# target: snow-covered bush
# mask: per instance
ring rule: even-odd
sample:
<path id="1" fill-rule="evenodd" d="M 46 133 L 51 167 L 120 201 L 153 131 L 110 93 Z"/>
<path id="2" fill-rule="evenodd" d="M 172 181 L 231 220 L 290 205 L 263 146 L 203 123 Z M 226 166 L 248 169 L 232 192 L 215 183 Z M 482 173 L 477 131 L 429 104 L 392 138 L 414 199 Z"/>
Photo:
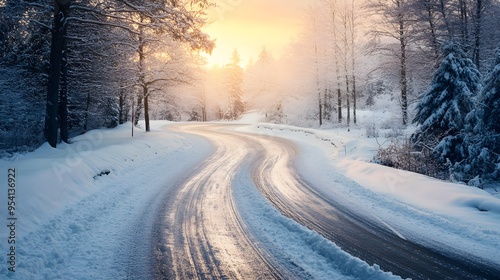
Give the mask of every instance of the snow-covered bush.
<path id="1" fill-rule="evenodd" d="M 386 166 L 418 173 L 437 178 L 444 179 L 448 178 L 449 174 L 447 164 L 445 164 L 438 162 L 433 154 L 431 150 L 425 149 L 422 151 L 416 151 L 412 142 L 408 139 L 400 140 L 394 139 L 387 148 L 380 148 L 373 161 Z"/>

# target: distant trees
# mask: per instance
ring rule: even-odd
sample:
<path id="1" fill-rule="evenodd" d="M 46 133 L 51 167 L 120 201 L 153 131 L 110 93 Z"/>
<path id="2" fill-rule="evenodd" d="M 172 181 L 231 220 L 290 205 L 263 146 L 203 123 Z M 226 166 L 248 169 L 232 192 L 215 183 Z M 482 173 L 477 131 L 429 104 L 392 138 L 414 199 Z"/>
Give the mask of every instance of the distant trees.
<path id="1" fill-rule="evenodd" d="M 248 109 L 260 109 L 264 114 L 268 116 L 268 120 L 274 122 L 283 122 L 283 113 L 280 107 L 284 97 L 281 93 L 280 81 L 276 80 L 280 77 L 279 69 L 277 67 L 277 62 L 269 51 L 265 47 L 261 51 L 257 60 L 254 64 L 248 66 L 245 71 L 243 88 L 245 104 L 247 105 Z"/>
<path id="2" fill-rule="evenodd" d="M 235 120 L 245 111 L 246 107 L 243 97 L 245 84 L 244 83 L 244 69 L 240 66 L 241 58 L 237 48 L 231 53 L 230 62 L 222 66 L 216 66 L 205 70 L 205 87 L 203 90 L 203 95 L 212 97 L 208 99 L 204 97 L 202 99 L 202 105 L 205 109 L 206 119 L 213 120 Z"/>
<path id="3" fill-rule="evenodd" d="M 412 92 L 418 92 L 421 85 L 425 85 L 431 78 L 428 74 L 433 72 L 439 64 L 439 58 L 442 54 L 441 47 L 446 42 L 453 41 L 459 44 L 467 57 L 471 59 L 479 70 L 487 70 L 488 58 L 493 57 L 493 50 L 498 46 L 498 42 L 493 42 L 493 38 L 497 38 L 500 14 L 498 1 L 470 0 L 376 0 L 368 2 L 365 7 L 373 16 L 377 24 L 372 25 L 371 33 L 380 38 L 374 49 L 380 52 L 394 57 L 398 62 L 400 86 L 400 100 L 402 111 L 402 118 L 405 125 L 408 121 L 408 107 L 410 103 L 417 96 L 412 96 Z M 391 38 L 390 42 L 382 39 Z"/>
<path id="4" fill-rule="evenodd" d="M 227 70 L 227 89 L 229 101 L 229 105 L 228 118 L 235 119 L 244 112 L 245 107 L 242 101 L 242 97 L 243 91 L 242 92 L 243 80 L 243 70 L 240 65 L 241 60 L 238 52 L 235 48 L 232 55 L 230 64 L 226 66 Z"/>
<path id="5" fill-rule="evenodd" d="M 284 121 L 302 125 L 314 122 L 316 126 L 339 124 L 349 125 L 357 122 L 356 114 L 358 97 L 357 64 L 360 47 L 356 39 L 359 27 L 357 7 L 358 1 L 320 0 L 305 10 L 304 29 L 297 40 L 291 44 L 285 56 L 273 62 L 272 69 L 279 69 L 280 75 L 270 73 L 276 78 L 268 94 L 263 100 L 271 101 L 266 103 L 266 114 L 275 121 Z M 294 108 L 298 99 L 302 100 L 308 106 L 301 106 L 300 111 Z M 260 66 L 258 61 L 254 66 L 250 66 L 251 76 L 256 76 L 254 70 Z M 254 99 L 250 95 L 246 99 Z M 287 114 L 288 110 L 292 114 Z"/>

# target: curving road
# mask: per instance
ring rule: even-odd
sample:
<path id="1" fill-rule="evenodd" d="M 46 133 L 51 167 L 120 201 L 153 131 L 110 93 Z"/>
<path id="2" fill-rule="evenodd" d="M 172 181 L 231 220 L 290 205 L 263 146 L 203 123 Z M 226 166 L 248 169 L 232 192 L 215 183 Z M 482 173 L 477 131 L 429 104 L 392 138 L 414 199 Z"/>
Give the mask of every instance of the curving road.
<path id="1" fill-rule="evenodd" d="M 165 203 L 163 219 L 158 228 L 160 241 L 156 247 L 157 271 L 157 278 L 178 279 L 285 279 L 286 271 L 279 271 L 276 264 L 272 264 L 273 260 L 263 249 L 255 246 L 248 231 L 236 210 L 231 192 L 232 179 L 241 164 L 251 151 L 251 143 L 239 136 L 229 137 L 216 131 L 218 126 L 179 126 L 174 129 L 198 134 L 209 139 L 217 148 L 214 154 L 199 169 L 194 171 L 190 178 L 172 190 L 167 196 Z"/>
<path id="2" fill-rule="evenodd" d="M 162 220 L 155 228 L 157 239 L 155 247 L 156 269 L 156 278 L 179 279 L 293 279 L 295 275 L 283 265 L 284 260 L 278 260 L 257 242 L 239 214 L 232 195 L 233 178 L 244 162 L 252 165 L 252 177 L 255 185 L 268 201 L 284 215 L 313 230 L 335 243 L 344 250 L 370 264 L 378 264 L 383 270 L 392 272 L 405 278 L 422 279 L 496 279 L 500 273 L 500 268 L 472 261 L 457 255 L 445 253 L 402 239 L 379 222 L 369 220 L 327 198 L 301 179 L 292 165 L 296 150 L 292 144 L 280 139 L 235 132 L 227 128 L 231 125 L 187 125 L 172 127 L 176 131 L 198 135 L 211 141 L 216 148 L 216 152 L 184 182 L 170 190 L 160 210 Z"/>

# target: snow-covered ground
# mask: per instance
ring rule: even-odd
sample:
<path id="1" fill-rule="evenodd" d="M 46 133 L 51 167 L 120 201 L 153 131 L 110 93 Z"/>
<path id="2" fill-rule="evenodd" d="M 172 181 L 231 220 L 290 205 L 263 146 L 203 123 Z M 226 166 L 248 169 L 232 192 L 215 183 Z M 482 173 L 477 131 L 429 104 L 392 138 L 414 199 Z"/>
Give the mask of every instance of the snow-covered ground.
<path id="1" fill-rule="evenodd" d="M 321 191 L 325 195 L 347 207 L 355 207 L 358 212 L 364 212 L 366 216 L 378 220 L 403 239 L 410 239 L 427 246 L 453 250 L 468 258 L 482 258 L 500 266 L 500 198 L 493 188 L 490 193 L 480 189 L 460 184 L 446 182 L 422 175 L 383 166 L 369 162 L 377 152 L 379 144 L 388 143 L 387 135 L 391 137 L 394 133 L 411 135 L 412 128 L 396 132 L 392 129 L 380 129 L 378 139 L 366 137 L 366 127 L 352 127 L 350 131 L 345 128 L 319 129 L 308 129 L 291 126 L 255 122 L 239 130 L 243 131 L 280 137 L 290 140 L 298 146 L 300 151 L 295 164 L 303 178 Z M 362 112 L 360 118 L 365 124 L 377 120 L 381 122 L 387 121 L 380 113 Z M 256 120 L 255 116 L 243 120 L 250 122 Z"/>
<path id="2" fill-rule="evenodd" d="M 9 228 L 3 225 L 0 229 L 0 279 L 6 276 L 19 279 L 126 279 L 130 269 L 139 269 L 147 260 L 130 258 L 135 251 L 147 250 L 147 236 L 142 240 L 136 240 L 138 229 L 148 233 L 148 223 L 155 214 L 149 212 L 169 187 L 182 181 L 187 173 L 210 155 L 213 148 L 206 140 L 193 136 L 170 132 L 162 128 L 171 124 L 167 122 L 154 122 L 152 134 L 135 131 L 135 138 L 130 138 L 130 125 L 124 125 L 112 130 L 96 130 L 75 138 L 73 143 L 61 145 L 55 150 L 46 144 L 33 152 L 0 161 L 0 206 L 0 219 L 8 225 L 7 198 L 7 174 L 9 169 L 15 168 L 16 177 L 15 194 L 15 233 L 16 273 L 9 272 Z M 392 169 L 368 162 L 379 147 L 375 138 L 365 138 L 366 128 L 352 128 L 350 132 L 343 128 L 321 129 L 306 129 L 283 125 L 259 123 L 260 116 L 255 113 L 244 116 L 238 123 L 247 124 L 233 129 L 260 134 L 282 137 L 295 143 L 299 149 L 296 164 L 301 175 L 326 195 L 350 207 L 356 207 L 367 216 L 378 220 L 401 237 L 429 245 L 455 249 L 470 258 L 481 257 L 500 264 L 500 200 L 485 191 L 458 184 L 444 182 L 416 174 Z M 248 222 L 261 224 L 262 235 L 269 230 L 266 226 L 278 222 L 287 230 L 296 233 L 294 238 L 307 237 L 310 244 L 331 248 L 330 260 L 339 258 L 338 271 L 327 271 L 333 267 L 327 263 L 304 263 L 317 270 L 317 278 L 345 275 L 345 269 L 357 270 L 360 275 L 384 275 L 375 267 L 370 267 L 342 252 L 332 244 L 325 243 L 313 233 L 282 217 L 254 190 L 236 188 L 234 194 Z M 262 206 L 257 208 L 244 203 L 246 196 Z M 359 116 L 366 121 L 377 118 L 366 113 Z M 254 220 L 260 215 L 266 210 L 268 220 Z M 283 248 L 299 248 L 280 242 Z M 279 239 L 280 233 L 276 231 L 274 239 Z M 135 255 L 144 256 L 148 254 L 143 252 Z M 309 259 L 298 258 L 305 262 Z"/>
<path id="3" fill-rule="evenodd" d="M 212 146 L 204 140 L 193 136 L 188 138 L 174 133 L 165 133 L 159 129 L 167 123 L 155 122 L 152 133 L 147 134 L 136 130 L 134 139 L 130 137 L 130 125 L 124 125 L 112 130 L 96 130 L 75 138 L 72 144 L 60 145 L 56 150 L 45 144 L 34 152 L 8 160 L 0 160 L 0 170 L 7 175 L 7 169 L 16 168 L 16 213 L 15 244 L 8 244 L 8 232 L 5 226 L 0 227 L 0 279 L 6 276 L 18 279 L 125 279 L 132 270 L 147 270 L 145 257 L 149 253 L 141 251 L 150 249 L 148 235 L 154 214 L 151 210 L 169 187 L 185 179 L 186 172 L 192 169 L 211 154 Z M 0 194 L 2 201 L 0 210 L 2 223 L 7 223 L 6 188 L 7 179 L 2 175 Z M 11 245 L 15 246 L 15 273 L 9 272 L 8 255 Z"/>

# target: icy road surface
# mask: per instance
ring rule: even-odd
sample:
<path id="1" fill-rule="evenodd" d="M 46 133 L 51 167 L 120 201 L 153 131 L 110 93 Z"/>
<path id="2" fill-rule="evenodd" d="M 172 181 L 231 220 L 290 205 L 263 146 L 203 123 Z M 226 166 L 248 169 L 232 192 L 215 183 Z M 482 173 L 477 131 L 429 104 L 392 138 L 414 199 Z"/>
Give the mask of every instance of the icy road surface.
<path id="1" fill-rule="evenodd" d="M 355 209 L 363 206 L 347 207 L 327 198 L 303 181 L 295 171 L 292 164 L 296 150 L 291 143 L 275 138 L 235 132 L 230 125 L 177 126 L 177 129 L 207 138 L 218 148 L 215 154 L 181 186 L 176 189 L 176 193 L 169 196 L 172 201 L 167 208 L 161 245 L 163 272 L 170 278 L 242 278 L 247 279 L 266 278 L 310 278 L 314 272 L 310 265 L 302 268 L 297 258 L 275 249 L 281 242 L 270 241 L 280 235 L 271 229 L 262 231 L 264 222 L 246 213 L 250 210 L 239 206 L 237 202 L 245 200 L 259 200 L 259 196 L 251 199 L 251 193 L 238 199 L 239 188 L 257 188 L 267 201 L 287 217 L 321 235 L 319 239 L 324 238 L 334 243 L 350 254 L 386 271 L 391 272 L 404 278 L 423 279 L 493 279 L 500 274 L 499 268 L 471 260 L 449 251 L 443 252 L 438 248 L 429 248 L 413 243 L 399 234 L 382 221 L 366 214 L 356 213 Z M 374 273 L 369 269 L 360 273 L 350 268 L 348 262 L 342 263 L 334 253 L 322 251 L 342 251 L 326 241 L 322 248 L 322 242 L 317 239 L 309 244 L 320 258 L 325 258 L 337 265 L 334 270 L 341 272 L 341 278 L 365 278 L 367 273 Z M 265 208 L 256 202 L 253 206 Z M 325 274 L 314 275 L 323 278 Z M 315 258 L 305 254 L 305 258 Z M 378 277 L 388 276 L 381 273 Z"/>

